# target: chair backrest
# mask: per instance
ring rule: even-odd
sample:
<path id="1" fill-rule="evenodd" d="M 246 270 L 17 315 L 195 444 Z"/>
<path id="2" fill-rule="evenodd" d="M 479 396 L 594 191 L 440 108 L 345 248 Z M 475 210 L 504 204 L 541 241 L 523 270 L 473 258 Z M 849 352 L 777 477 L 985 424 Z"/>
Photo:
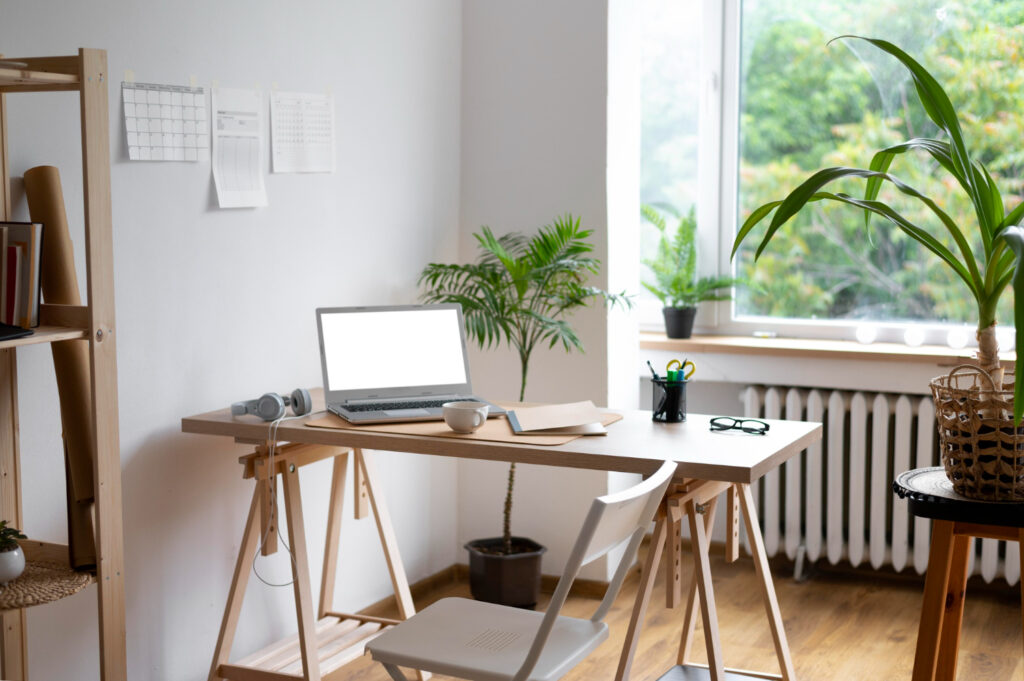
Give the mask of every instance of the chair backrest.
<path id="1" fill-rule="evenodd" d="M 654 474 L 629 489 L 594 499 L 582 527 L 528 654 L 512 681 L 525 681 L 538 660 L 571 587 L 581 567 L 604 555 L 628 540 L 625 550 L 603 600 L 591 619 L 595 621 L 603 620 L 619 592 L 627 572 L 633 563 L 640 544 L 676 470 L 676 463 L 667 460 Z"/>

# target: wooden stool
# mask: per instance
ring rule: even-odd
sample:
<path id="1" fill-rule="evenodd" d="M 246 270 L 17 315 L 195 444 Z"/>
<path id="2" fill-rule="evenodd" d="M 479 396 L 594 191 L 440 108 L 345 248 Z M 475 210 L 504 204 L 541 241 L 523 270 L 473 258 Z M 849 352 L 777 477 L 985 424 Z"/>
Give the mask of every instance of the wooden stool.
<path id="1" fill-rule="evenodd" d="M 270 441 L 259 445 L 254 453 L 240 457 L 244 477 L 256 482 L 208 681 L 228 680 L 241 681 L 317 681 L 339 678 L 342 666 L 364 654 L 366 643 L 399 620 L 333 611 L 333 603 L 343 503 L 349 455 L 353 455 L 355 494 L 354 512 L 357 519 L 367 516 L 372 506 L 402 620 L 415 614 L 410 589 L 398 551 L 396 539 L 370 458 L 359 449 L 308 444 L 277 445 L 271 468 Z M 298 633 L 266 647 L 232 664 L 229 658 L 247 584 L 257 550 L 266 556 L 276 552 L 279 512 L 287 514 Z M 334 460 L 319 605 L 314 611 L 301 500 L 299 468 L 330 457 Z M 276 494 L 278 476 L 284 479 L 283 505 Z M 417 672 L 419 681 L 429 678 L 428 674 Z"/>
<path id="2" fill-rule="evenodd" d="M 912 681 L 954 681 L 966 587 L 971 537 L 978 537 L 1019 542 L 1022 566 L 1024 566 L 1024 502 L 993 502 L 969 499 L 955 493 L 942 467 L 933 467 L 910 470 L 899 475 L 893 485 L 894 493 L 907 500 L 910 512 L 917 516 L 934 520 Z M 1024 589 L 1022 589 L 1022 616 L 1024 616 Z"/>

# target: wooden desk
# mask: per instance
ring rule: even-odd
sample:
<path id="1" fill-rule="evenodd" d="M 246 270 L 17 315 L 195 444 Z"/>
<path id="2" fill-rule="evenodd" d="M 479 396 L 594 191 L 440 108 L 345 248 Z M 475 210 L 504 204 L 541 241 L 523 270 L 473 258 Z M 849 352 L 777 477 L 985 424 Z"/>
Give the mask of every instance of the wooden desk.
<path id="1" fill-rule="evenodd" d="M 709 416 L 690 414 L 685 424 L 652 423 L 649 411 L 616 411 L 625 417 L 609 427 L 607 436 L 579 438 L 563 445 L 549 446 L 384 433 L 360 429 L 328 429 L 305 427 L 304 419 L 281 422 L 275 440 L 283 442 L 354 448 L 357 456 L 356 472 L 366 475 L 389 565 L 396 562 L 401 579 L 392 574 L 403 617 L 411 615 L 411 601 L 402 603 L 408 590 L 381 493 L 373 488 L 372 466 L 357 465 L 369 461 L 362 448 L 586 469 L 650 474 L 666 459 L 678 463 L 677 481 L 670 489 L 659 515 L 616 679 L 626 679 L 663 548 L 669 546 L 667 568 L 675 578 L 669 585 L 668 605 L 678 602 L 679 534 L 683 517 L 689 516 L 697 578 L 690 592 L 680 658 L 682 664 L 699 599 L 711 664 L 710 677 L 715 681 L 727 678 L 722 663 L 707 556 L 709 531 L 717 497 L 729 491 L 730 551 L 736 553 L 741 506 L 747 525 L 779 656 L 783 679 L 793 679 L 788 650 L 750 494 L 749 484 L 821 438 L 821 424 L 772 420 L 766 436 L 749 435 L 736 431 L 718 433 L 709 431 Z M 182 419 L 183 432 L 232 437 L 243 443 L 268 443 L 269 425 L 252 417 L 233 418 L 228 408 Z M 314 631 L 315 621 L 300 603 L 311 598 L 296 592 L 301 630 Z M 304 545 L 294 541 L 296 582 L 305 568 Z M 319 672 L 310 671 L 314 648 L 307 663 L 307 648 L 303 645 L 304 679 L 320 679 Z M 219 644 L 217 654 L 226 665 L 231 641 L 224 650 Z M 332 495 L 330 518 L 341 514 Z M 233 605 L 230 597 L 224 624 L 228 623 Z M 322 397 L 314 392 L 315 408 L 322 407 Z M 249 521 L 256 514 L 257 502 L 255 495 Z M 217 658 L 210 679 L 217 679 Z M 327 555 L 332 548 L 329 526 Z M 297 504 L 288 503 L 289 516 Z M 243 563 L 236 567 L 236 580 Z"/>

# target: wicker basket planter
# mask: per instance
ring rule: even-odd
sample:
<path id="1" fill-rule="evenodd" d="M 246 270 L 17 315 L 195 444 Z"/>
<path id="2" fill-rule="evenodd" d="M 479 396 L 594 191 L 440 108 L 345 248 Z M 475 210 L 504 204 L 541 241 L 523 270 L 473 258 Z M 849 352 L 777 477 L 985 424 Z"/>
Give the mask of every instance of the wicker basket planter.
<path id="1" fill-rule="evenodd" d="M 1013 416 L 1013 385 L 1004 383 L 997 390 L 991 375 L 974 365 L 961 365 L 953 369 L 948 375 L 935 378 L 930 383 L 935 406 L 942 464 L 956 492 L 970 498 L 994 501 L 1024 501 L 1024 423 L 1015 428 Z"/>

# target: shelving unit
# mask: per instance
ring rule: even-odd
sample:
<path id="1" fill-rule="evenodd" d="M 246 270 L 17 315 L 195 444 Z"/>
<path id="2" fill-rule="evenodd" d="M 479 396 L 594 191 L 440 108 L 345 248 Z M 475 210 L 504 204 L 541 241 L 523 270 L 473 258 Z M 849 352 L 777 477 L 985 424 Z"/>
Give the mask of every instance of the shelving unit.
<path id="1" fill-rule="evenodd" d="M 42 305 L 40 326 L 31 337 L 0 342 L 0 516 L 23 528 L 18 432 L 16 349 L 20 346 L 80 339 L 88 340 L 93 408 L 95 520 L 101 678 L 105 681 L 126 681 L 123 545 L 114 312 L 109 140 L 106 53 L 99 49 L 80 49 L 76 56 L 24 58 L 4 57 L 0 67 L 0 220 L 9 219 L 11 211 L 10 170 L 7 153 L 6 96 L 12 93 L 71 91 L 79 93 L 84 189 L 87 301 L 83 306 Z M 28 677 L 25 609 L 0 611 L 0 677 L 9 681 L 25 681 Z M 24 547 L 29 562 L 68 564 L 68 546 L 30 541 Z"/>

